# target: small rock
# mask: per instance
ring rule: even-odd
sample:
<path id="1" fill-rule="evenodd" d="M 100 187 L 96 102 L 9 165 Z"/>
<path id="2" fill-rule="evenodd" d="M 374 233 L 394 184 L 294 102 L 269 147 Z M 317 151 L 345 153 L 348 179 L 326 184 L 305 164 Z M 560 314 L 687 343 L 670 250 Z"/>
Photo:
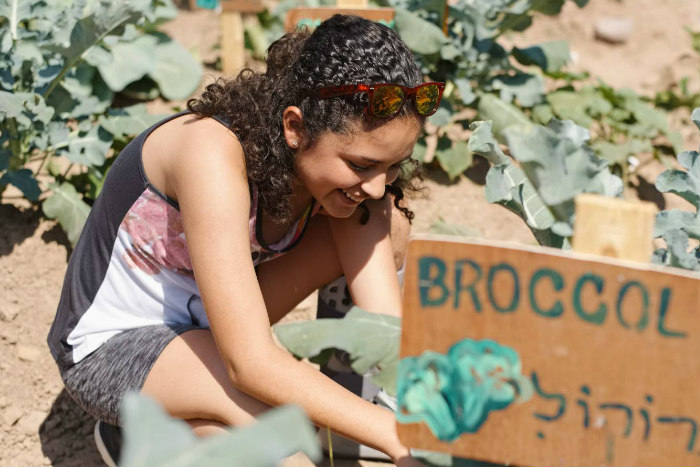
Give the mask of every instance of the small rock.
<path id="1" fill-rule="evenodd" d="M 19 408 L 15 406 L 11 406 L 2 412 L 1 414 L 3 421 L 4 426 L 11 426 L 15 424 L 23 415 L 23 411 Z"/>
<path id="2" fill-rule="evenodd" d="M 14 320 L 18 313 L 18 309 L 15 307 L 11 307 L 7 306 L 9 307 L 1 307 L 0 310 L 0 321 L 2 321 L 9 322 Z"/>
<path id="3" fill-rule="evenodd" d="M 38 433 L 40 426 L 48 415 L 44 412 L 33 410 L 27 414 L 22 417 L 17 424 L 19 430 L 26 435 L 33 435 Z"/>
<path id="4" fill-rule="evenodd" d="M 624 43 L 628 41 L 631 35 L 633 27 L 633 21 L 631 18 L 623 17 L 604 17 L 597 20 L 594 24 L 595 37 L 600 40 L 612 43 Z"/>
<path id="5" fill-rule="evenodd" d="M 41 351 L 38 347 L 26 345 L 17 345 L 17 355 L 20 360 L 28 362 L 33 362 L 37 360 L 41 357 Z"/>
<path id="6" fill-rule="evenodd" d="M 0 396 L 0 409 L 7 407 L 9 404 L 9 403 L 6 397 L 2 396 Z"/>

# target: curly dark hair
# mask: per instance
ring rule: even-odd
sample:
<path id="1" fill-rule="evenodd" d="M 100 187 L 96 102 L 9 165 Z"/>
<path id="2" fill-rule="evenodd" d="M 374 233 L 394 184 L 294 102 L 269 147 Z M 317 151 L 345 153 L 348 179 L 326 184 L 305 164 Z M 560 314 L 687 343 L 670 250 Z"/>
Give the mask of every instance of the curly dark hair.
<path id="1" fill-rule="evenodd" d="M 244 148 L 248 179 L 257 186 L 263 209 L 277 222 L 290 221 L 292 184 L 296 174 L 293 151 L 286 143 L 283 132 L 282 117 L 284 109 L 290 106 L 300 107 L 303 116 L 305 148 L 313 145 L 321 134 L 328 131 L 343 134 L 351 133 L 360 121 L 364 130 L 376 128 L 391 120 L 375 118 L 365 112 L 367 93 L 322 99 L 309 94 L 311 90 L 321 87 L 346 84 L 390 82 L 412 87 L 422 83 L 422 76 L 409 49 L 394 31 L 382 25 L 356 16 L 334 15 L 310 33 L 305 29 L 286 34 L 270 46 L 267 52 L 267 68 L 265 73 L 258 73 L 248 68 L 244 69 L 232 80 L 220 79 L 209 85 L 198 99 L 189 99 L 187 109 L 200 116 L 216 116 L 227 121 Z M 420 191 L 411 180 L 422 179 L 420 164 L 410 160 L 401 172 L 401 176 L 385 190 L 394 197 L 394 204 L 411 221 L 415 214 L 401 203 L 405 191 Z M 424 118 L 418 115 L 410 105 L 404 105 L 395 118 L 416 118 L 422 126 Z"/>

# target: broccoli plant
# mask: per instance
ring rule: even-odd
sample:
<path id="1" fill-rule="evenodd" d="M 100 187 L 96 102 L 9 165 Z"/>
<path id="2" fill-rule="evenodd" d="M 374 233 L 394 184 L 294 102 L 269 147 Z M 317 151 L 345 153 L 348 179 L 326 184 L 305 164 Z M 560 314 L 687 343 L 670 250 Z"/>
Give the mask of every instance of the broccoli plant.
<path id="1" fill-rule="evenodd" d="M 316 439 L 314 428 L 302 410 L 295 406 L 285 406 L 274 409 L 260 416 L 257 423 L 241 428 L 231 428 L 228 432 L 202 439 L 198 438 L 184 421 L 170 418 L 157 403 L 145 396 L 134 393 L 126 394 L 122 408 L 122 417 L 124 421 L 124 443 L 120 457 L 120 465 L 132 467 L 167 467 L 248 466 L 252 467 L 278 465 L 282 459 L 300 450 L 316 462 L 321 459 L 321 451 Z"/>
<path id="2" fill-rule="evenodd" d="M 187 97 L 196 87 L 201 75 L 201 66 L 189 53 L 167 36 L 157 31 L 157 26 L 175 16 L 176 10 L 170 0 L 130 0 L 116 3 L 103 0 L 0 0 L 0 195 L 8 185 L 14 185 L 32 203 L 43 201 L 45 215 L 58 219 L 71 242 L 75 242 L 111 161 L 108 157 L 123 147 L 128 139 L 158 118 L 146 115 L 144 106 L 112 108 L 117 94 L 134 99 L 150 99 L 160 96 L 170 99 Z"/>
<path id="3" fill-rule="evenodd" d="M 656 181 L 656 187 L 660 192 L 672 193 L 681 197 L 690 203 L 693 207 L 693 211 L 669 210 L 663 210 L 657 214 L 655 229 L 655 236 L 663 238 L 667 247 L 656 250 L 653 255 L 652 262 L 696 271 L 700 270 L 700 247 L 696 245 L 700 237 L 700 162 L 700 153 L 696 151 L 685 151 L 678 155 L 678 161 L 684 170 L 669 169 L 660 174 Z M 692 112 L 691 119 L 700 130 L 700 107 Z M 691 239 L 696 244 L 691 246 Z"/>
<path id="4" fill-rule="evenodd" d="M 589 131 L 570 121 L 561 121 L 554 119 L 545 127 L 538 125 L 512 126 L 503 131 L 511 154 L 519 165 L 504 153 L 491 131 L 492 122 L 475 122 L 470 126 L 474 131 L 469 141 L 470 150 L 487 158 L 492 165 L 486 177 L 486 197 L 489 202 L 500 204 L 523 218 L 539 243 L 546 246 L 570 249 L 570 239 L 573 233 L 575 195 L 586 192 L 618 197 L 622 195 L 622 180 L 610 172 L 607 162 L 598 157 L 587 143 L 589 139 Z"/>

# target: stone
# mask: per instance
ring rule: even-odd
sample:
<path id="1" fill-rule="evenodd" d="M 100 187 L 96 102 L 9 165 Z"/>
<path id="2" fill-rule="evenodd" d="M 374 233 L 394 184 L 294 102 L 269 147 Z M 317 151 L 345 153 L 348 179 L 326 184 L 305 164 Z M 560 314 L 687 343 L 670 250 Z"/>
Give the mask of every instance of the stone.
<path id="1" fill-rule="evenodd" d="M 41 425 L 48 415 L 44 412 L 35 410 L 32 411 L 25 415 L 20 418 L 17 424 L 17 427 L 19 431 L 26 435 L 33 435 L 38 434 Z"/>
<path id="2" fill-rule="evenodd" d="M 0 396 L 0 409 L 7 407 L 9 404 L 8 400 L 6 397 L 2 396 Z"/>
<path id="3" fill-rule="evenodd" d="M 17 345 L 17 354 L 18 358 L 22 361 L 30 362 L 34 362 L 38 360 L 41 356 L 41 351 L 38 347 L 34 346 L 24 345 Z"/>
<path id="4" fill-rule="evenodd" d="M 0 310 L 0 321 L 2 321 L 9 322 L 14 320 L 18 313 L 18 309 L 15 307 L 11 307 L 7 306 L 9 307 L 1 307 Z"/>
<path id="5" fill-rule="evenodd" d="M 5 410 L 3 410 L 0 414 L 2 416 L 3 424 L 8 427 L 14 425 L 23 415 L 23 411 L 19 408 L 15 406 L 11 406 Z"/>
<path id="6" fill-rule="evenodd" d="M 594 27 L 595 37 L 606 42 L 618 44 L 627 42 L 632 34 L 633 26 L 633 21 L 631 18 L 623 17 L 603 17 L 594 22 Z"/>

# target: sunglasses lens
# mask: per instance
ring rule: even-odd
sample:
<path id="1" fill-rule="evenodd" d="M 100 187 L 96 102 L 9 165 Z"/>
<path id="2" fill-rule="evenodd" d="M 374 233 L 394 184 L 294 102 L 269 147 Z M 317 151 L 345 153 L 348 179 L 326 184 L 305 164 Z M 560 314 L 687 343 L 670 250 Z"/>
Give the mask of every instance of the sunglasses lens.
<path id="1" fill-rule="evenodd" d="M 386 86 L 379 86 L 374 90 L 371 104 L 371 111 L 375 116 L 384 117 L 388 117 L 394 115 L 400 108 L 405 96 L 404 92 L 400 87 L 388 85 Z"/>
<path id="2" fill-rule="evenodd" d="M 417 88 L 415 97 L 416 101 L 416 109 L 419 114 L 424 116 L 433 114 L 436 111 L 440 101 L 440 90 L 437 84 L 427 84 Z"/>

